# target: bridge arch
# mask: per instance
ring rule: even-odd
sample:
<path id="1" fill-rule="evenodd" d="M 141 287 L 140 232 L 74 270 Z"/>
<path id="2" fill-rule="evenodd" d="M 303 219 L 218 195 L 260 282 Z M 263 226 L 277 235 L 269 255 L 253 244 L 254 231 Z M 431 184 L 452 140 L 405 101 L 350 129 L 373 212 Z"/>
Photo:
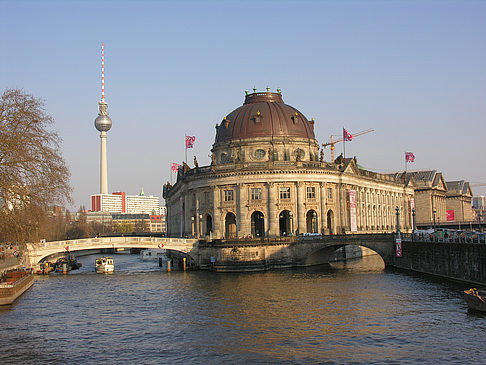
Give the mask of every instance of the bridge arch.
<path id="1" fill-rule="evenodd" d="M 352 235 L 342 235 L 322 236 L 309 241 L 309 248 L 304 252 L 305 257 L 302 258 L 305 265 L 315 265 L 329 263 L 329 259 L 336 250 L 347 245 L 361 246 L 370 249 L 378 254 L 383 260 L 386 266 L 392 266 L 395 254 L 394 234 L 382 234 L 366 235 L 354 234 Z"/>

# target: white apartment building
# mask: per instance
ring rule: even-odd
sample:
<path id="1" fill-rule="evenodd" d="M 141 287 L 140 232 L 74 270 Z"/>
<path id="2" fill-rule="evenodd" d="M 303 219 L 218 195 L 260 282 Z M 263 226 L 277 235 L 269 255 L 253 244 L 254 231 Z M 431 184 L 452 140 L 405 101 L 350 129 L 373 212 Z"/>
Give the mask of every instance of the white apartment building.
<path id="1" fill-rule="evenodd" d="M 158 215 L 165 214 L 165 207 L 160 207 L 159 198 L 155 196 L 146 196 L 142 188 L 140 195 L 126 195 L 125 192 L 115 192 L 112 194 L 97 194 L 91 195 L 91 211 L 96 213 L 100 211 L 114 213 L 139 214 L 154 214 Z"/>
<path id="2" fill-rule="evenodd" d="M 137 214 L 141 213 L 150 214 L 159 214 L 160 207 L 159 206 L 159 198 L 154 196 L 146 196 L 144 195 L 134 196 L 126 195 L 126 213 L 131 214 Z"/>

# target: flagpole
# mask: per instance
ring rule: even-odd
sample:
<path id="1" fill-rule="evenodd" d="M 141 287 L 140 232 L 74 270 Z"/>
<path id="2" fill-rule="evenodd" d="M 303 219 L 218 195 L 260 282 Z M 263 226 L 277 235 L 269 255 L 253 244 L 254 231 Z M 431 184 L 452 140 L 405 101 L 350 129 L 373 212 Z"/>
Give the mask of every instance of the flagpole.
<path id="1" fill-rule="evenodd" d="M 185 135 L 185 162 L 187 165 L 187 135 Z"/>
<path id="2" fill-rule="evenodd" d="M 404 180 L 404 184 L 406 184 L 406 177 L 408 165 L 407 156 L 405 151 L 405 169 Z"/>
<path id="3" fill-rule="evenodd" d="M 345 144 L 346 140 L 344 125 L 343 128 L 343 148 L 344 152 L 343 150 L 344 160 L 345 158 Z"/>
<path id="4" fill-rule="evenodd" d="M 407 172 L 408 163 L 407 159 L 406 152 L 405 153 L 405 175 Z"/>
<path id="5" fill-rule="evenodd" d="M 171 181 L 171 186 L 172 184 L 173 178 L 172 174 L 173 176 L 172 165 L 171 163 L 170 167 L 170 171 Z"/>

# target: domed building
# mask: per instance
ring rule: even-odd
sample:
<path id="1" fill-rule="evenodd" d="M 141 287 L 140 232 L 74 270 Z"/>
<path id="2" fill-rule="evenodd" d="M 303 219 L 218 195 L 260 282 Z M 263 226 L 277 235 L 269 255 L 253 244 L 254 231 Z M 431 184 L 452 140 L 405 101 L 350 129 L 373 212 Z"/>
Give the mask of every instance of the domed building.
<path id="1" fill-rule="evenodd" d="M 396 227 L 396 207 L 399 207 L 401 231 L 410 231 L 412 226 L 413 180 L 376 173 L 359 168 L 354 158 L 345 159 L 341 156 L 333 162 L 324 162 L 314 132 L 315 122 L 293 107 L 284 103 L 281 92 L 272 92 L 268 91 L 246 94 L 244 104 L 226 115 L 216 127 L 216 135 L 212 150 L 212 161 L 210 166 L 189 168 L 186 164 L 179 170 L 176 185 L 165 184 L 164 191 L 167 208 L 167 235 L 174 237 L 210 237 L 214 239 L 252 238 L 290 236 L 309 233 L 321 234 L 364 233 L 393 232 Z"/>

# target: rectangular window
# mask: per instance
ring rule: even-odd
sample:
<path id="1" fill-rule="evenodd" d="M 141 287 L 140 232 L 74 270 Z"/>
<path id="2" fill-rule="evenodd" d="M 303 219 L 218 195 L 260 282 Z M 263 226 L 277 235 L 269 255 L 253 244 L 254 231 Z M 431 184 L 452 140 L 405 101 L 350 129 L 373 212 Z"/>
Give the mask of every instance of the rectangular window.
<path id="1" fill-rule="evenodd" d="M 234 197 L 233 190 L 224 190 L 224 201 L 228 202 L 229 201 L 233 201 L 234 199 Z"/>
<path id="2" fill-rule="evenodd" d="M 262 198 L 262 189 L 260 188 L 251 188 L 251 200 L 261 200 Z"/>
<path id="3" fill-rule="evenodd" d="M 290 199 L 290 187 L 283 187 L 285 188 L 280 188 L 280 199 Z"/>
<path id="4" fill-rule="evenodd" d="M 307 199 L 315 199 L 316 197 L 315 191 L 315 187 L 307 187 Z"/>
<path id="5" fill-rule="evenodd" d="M 330 201 L 333 197 L 332 195 L 332 188 L 327 188 L 327 197 Z"/>

